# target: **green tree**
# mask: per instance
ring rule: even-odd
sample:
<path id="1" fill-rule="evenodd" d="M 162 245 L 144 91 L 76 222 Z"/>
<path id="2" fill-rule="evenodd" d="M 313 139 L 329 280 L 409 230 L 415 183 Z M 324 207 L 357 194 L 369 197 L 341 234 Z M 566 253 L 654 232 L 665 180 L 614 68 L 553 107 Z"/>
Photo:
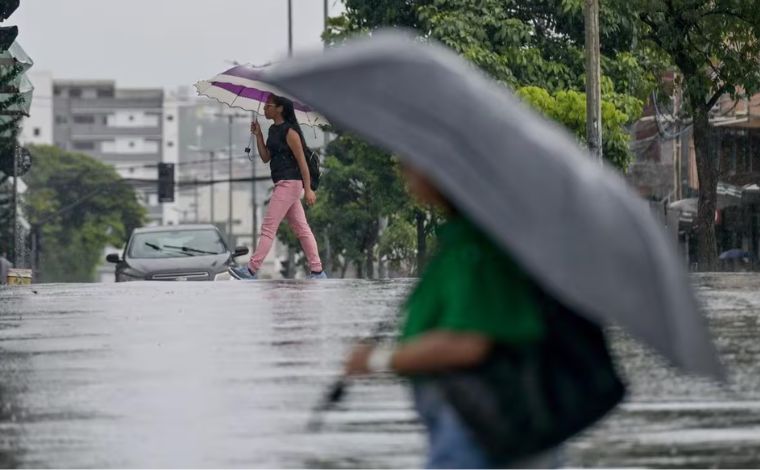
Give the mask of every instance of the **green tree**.
<path id="1" fill-rule="evenodd" d="M 413 28 L 422 36 L 436 39 L 450 47 L 500 81 L 514 88 L 537 87 L 545 90 L 556 99 L 559 92 L 585 92 L 584 35 L 582 0 L 410 0 L 402 2 L 366 0 L 346 0 L 346 15 L 332 20 L 324 39 L 330 43 L 336 43 L 353 34 L 387 26 Z M 605 149 L 612 152 L 606 156 L 611 163 L 622 170 L 626 169 L 631 157 L 623 127 L 632 124 L 641 114 L 643 101 L 656 85 L 662 63 L 646 49 L 634 47 L 636 30 L 630 19 L 610 8 L 603 8 L 601 21 L 602 63 L 605 86 L 603 90 L 607 110 L 602 117 L 610 120 L 602 124 L 611 131 L 603 136 Z M 578 117 L 585 121 L 585 109 L 582 114 L 548 114 L 574 131 L 578 128 Z M 562 102 L 577 98 L 576 93 L 563 96 Z M 624 116 L 628 118 L 623 123 L 618 119 Z"/>
<path id="2" fill-rule="evenodd" d="M 107 245 L 122 246 L 133 229 L 142 225 L 145 218 L 145 210 L 138 202 L 134 189 L 118 175 L 113 168 L 83 154 L 67 152 L 51 146 L 35 146 L 30 148 L 36 164 L 24 179 L 28 187 L 25 197 L 25 211 L 38 241 L 40 277 L 41 282 L 90 282 L 94 280 L 95 269 L 100 262 L 104 249 Z"/>
<path id="3" fill-rule="evenodd" d="M 559 91 L 551 94 L 545 89 L 538 87 L 531 86 L 521 88 L 516 91 L 518 96 L 551 119 L 561 122 L 573 132 L 582 144 L 586 142 L 586 94 L 573 90 Z M 612 102 L 604 99 L 602 104 L 603 130 L 604 139 L 603 152 L 605 158 L 618 168 L 626 168 L 630 162 L 629 140 L 630 136 L 625 127 L 631 120 L 630 115 L 621 110 L 627 107 L 631 108 L 631 114 L 638 116 L 641 112 L 641 101 L 628 96 L 611 93 L 607 95 L 619 99 L 622 105 L 617 106 Z"/>
<path id="4" fill-rule="evenodd" d="M 583 142 L 585 138 L 585 82 L 583 0 L 345 0 L 345 14 L 330 20 L 324 39 L 328 45 L 338 44 L 355 33 L 365 33 L 383 27 L 400 27 L 413 29 L 423 37 L 435 39 L 447 45 L 481 68 L 497 80 L 516 89 L 524 100 L 569 128 Z M 390 261 L 392 269 L 399 271 L 420 271 L 441 216 L 428 209 L 416 206 L 407 196 L 394 196 L 382 205 L 369 204 L 352 187 L 373 187 L 365 178 L 378 171 L 383 171 L 391 160 L 390 155 L 373 149 L 370 164 L 362 159 L 367 156 L 367 146 L 351 136 L 340 136 L 330 149 L 321 199 L 312 212 L 313 227 L 318 227 L 318 238 L 335 259 L 366 260 L 372 244 L 377 243 L 377 253 Z M 630 164 L 629 136 L 625 129 L 641 115 L 643 101 L 655 86 L 662 62 L 648 50 L 635 47 L 637 31 L 629 18 L 610 8 L 603 8 L 601 31 L 602 38 L 604 154 L 607 160 L 622 171 Z M 378 238 L 378 222 L 384 216 L 389 224 Z M 376 188 L 381 192 L 387 190 L 387 185 Z M 398 171 L 387 176 L 398 178 Z"/>
<path id="5" fill-rule="evenodd" d="M 317 204 L 308 210 L 308 218 L 327 265 L 335 272 L 345 272 L 350 263 L 356 266 L 359 277 L 372 277 L 377 259 L 376 250 L 380 235 L 381 219 L 390 216 L 410 203 L 398 174 L 397 162 L 388 154 L 348 134 L 341 134 L 327 147 L 327 156 L 323 163 L 324 172 L 320 184 Z M 291 231 L 285 229 L 279 236 L 282 241 L 299 251 L 300 247 Z"/>
<path id="6" fill-rule="evenodd" d="M 676 84 L 682 91 L 686 110 L 692 122 L 699 183 L 698 213 L 695 222 L 700 270 L 713 270 L 717 263 L 717 250 L 714 221 L 714 215 L 717 205 L 718 159 L 712 139 L 709 118 L 710 111 L 722 96 L 727 94 L 735 98 L 748 97 L 760 90 L 760 9 L 756 0 L 615 0 L 614 7 L 636 25 L 643 44 L 665 56 L 677 68 L 678 78 Z"/>

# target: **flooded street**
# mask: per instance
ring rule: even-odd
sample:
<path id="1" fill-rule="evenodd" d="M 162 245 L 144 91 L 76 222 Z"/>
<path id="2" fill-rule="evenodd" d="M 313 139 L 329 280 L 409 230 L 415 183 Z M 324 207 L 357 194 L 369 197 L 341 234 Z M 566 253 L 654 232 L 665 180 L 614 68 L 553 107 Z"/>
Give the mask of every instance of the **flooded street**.
<path id="1" fill-rule="evenodd" d="M 394 320 L 399 304 L 411 286 L 411 281 L 328 281 L 318 282 L 127 283 L 123 284 L 45 285 L 0 289 L 0 467 L 416 467 L 421 465 L 425 442 L 402 383 L 386 378 L 356 381 L 339 410 L 328 415 L 321 433 L 305 432 L 311 409 L 337 371 L 349 343 L 371 332 L 380 320 Z M 721 355 L 730 368 L 731 384 L 727 388 L 676 373 L 614 329 L 616 355 L 631 386 L 629 400 L 604 422 L 569 445 L 565 457 L 567 466 L 760 467 L 760 349 L 758 319 L 760 310 L 759 275 L 701 275 L 693 279 L 705 304 Z"/>

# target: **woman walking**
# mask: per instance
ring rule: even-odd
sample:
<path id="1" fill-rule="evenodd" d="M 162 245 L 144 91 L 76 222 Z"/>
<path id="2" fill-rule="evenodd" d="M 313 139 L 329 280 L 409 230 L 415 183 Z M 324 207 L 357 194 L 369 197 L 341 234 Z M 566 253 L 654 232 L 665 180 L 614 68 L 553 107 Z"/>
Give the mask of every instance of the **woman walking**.
<path id="1" fill-rule="evenodd" d="M 301 201 L 302 196 L 310 206 L 316 202 L 316 194 L 311 187 L 311 180 L 305 153 L 305 139 L 296 118 L 292 100 L 271 94 L 264 107 L 265 118 L 273 121 L 265 142 L 260 126 L 257 121 L 252 122 L 251 131 L 256 137 L 258 152 L 263 162 L 270 164 L 271 176 L 275 186 L 263 221 L 258 245 L 247 266 L 230 269 L 238 279 L 256 279 L 258 271 L 271 248 L 275 235 L 282 220 L 286 219 L 294 231 L 307 258 L 310 271 L 309 279 L 322 279 L 327 277 L 323 271 L 315 238 L 309 226 Z"/>

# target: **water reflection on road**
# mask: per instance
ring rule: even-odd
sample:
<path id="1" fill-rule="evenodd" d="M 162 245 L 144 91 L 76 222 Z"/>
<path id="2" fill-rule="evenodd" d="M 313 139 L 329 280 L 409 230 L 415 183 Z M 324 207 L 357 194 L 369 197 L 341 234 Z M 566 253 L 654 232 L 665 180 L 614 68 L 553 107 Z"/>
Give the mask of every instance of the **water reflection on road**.
<path id="1" fill-rule="evenodd" d="M 401 382 L 388 378 L 357 381 L 339 410 L 329 415 L 322 433 L 307 433 L 304 428 L 311 408 L 337 370 L 347 347 L 357 337 L 369 334 L 380 320 L 394 319 L 399 304 L 411 286 L 410 281 L 329 281 L 321 282 L 134 283 L 111 285 L 43 285 L 0 290 L 0 467 L 419 467 L 425 443 Z M 566 464 L 574 466 L 760 466 L 760 344 L 757 340 L 760 297 L 755 291 L 760 276 L 698 276 L 694 280 L 706 305 L 722 356 L 732 369 L 732 387 L 724 389 L 708 382 L 676 374 L 636 344 L 614 330 L 616 354 L 632 384 L 631 398 L 614 415 L 569 445 Z"/>

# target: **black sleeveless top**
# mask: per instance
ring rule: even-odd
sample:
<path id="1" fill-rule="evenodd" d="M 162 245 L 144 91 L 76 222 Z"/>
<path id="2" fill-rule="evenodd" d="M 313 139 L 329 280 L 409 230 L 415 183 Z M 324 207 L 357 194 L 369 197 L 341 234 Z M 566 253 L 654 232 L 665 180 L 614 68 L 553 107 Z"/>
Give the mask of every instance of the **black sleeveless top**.
<path id="1" fill-rule="evenodd" d="M 266 145 L 271 157 L 270 166 L 271 176 L 274 183 L 283 180 L 302 180 L 301 173 L 294 155 L 287 142 L 286 138 L 288 131 L 293 127 L 286 122 L 279 125 L 274 124 L 270 126 Z"/>

